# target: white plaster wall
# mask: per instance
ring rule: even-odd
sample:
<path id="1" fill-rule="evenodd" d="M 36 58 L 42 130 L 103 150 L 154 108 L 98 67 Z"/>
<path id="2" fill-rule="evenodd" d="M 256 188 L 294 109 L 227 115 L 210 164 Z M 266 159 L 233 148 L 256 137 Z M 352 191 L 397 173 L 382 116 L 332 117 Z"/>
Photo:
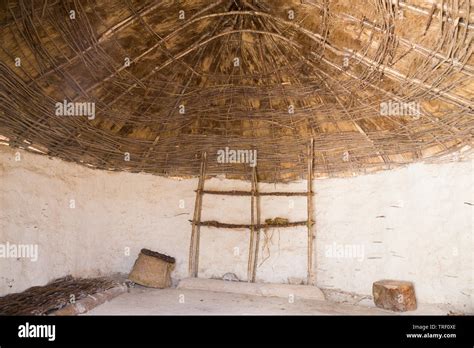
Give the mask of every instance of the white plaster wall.
<path id="1" fill-rule="evenodd" d="M 172 277 L 187 277 L 189 242 L 197 179 L 178 180 L 149 175 L 100 171 L 42 156 L 21 152 L 21 161 L 15 161 L 15 150 L 0 146 L 0 243 L 39 244 L 39 258 L 36 263 L 26 259 L 0 259 L 0 295 L 25 290 L 28 286 L 43 284 L 54 278 L 70 274 L 78 276 L 92 276 L 121 272 L 128 273 L 140 249 L 144 247 L 174 256 L 178 261 Z M 414 281 L 419 302 L 447 303 L 464 310 L 473 311 L 473 205 L 473 178 L 472 161 L 443 164 L 418 164 L 392 171 L 346 179 L 328 179 L 315 181 L 317 248 L 316 266 L 318 286 L 370 295 L 372 282 L 384 278 L 394 278 Z M 262 232 L 260 256 L 257 280 L 263 282 L 299 283 L 306 278 L 306 227 L 299 227 Z M 246 279 L 249 230 L 225 230 L 202 227 L 199 272 L 201 277 L 220 277 L 227 272 L 234 272 L 241 279 Z M 202 219 L 247 224 L 250 220 L 250 197 L 204 196 Z M 294 221 L 306 219 L 306 197 L 261 197 L 262 219 L 278 216 Z M 350 257 L 327 257 L 326 250 L 333 243 L 340 245 L 364 245 L 364 256 L 360 261 Z M 216 178 L 206 181 L 206 189 L 249 189 L 249 182 Z M 260 190 L 305 191 L 306 182 L 297 182 L 289 185 L 260 184 Z M 71 198 L 75 200 L 76 208 L 69 208 Z"/>
<path id="2" fill-rule="evenodd" d="M 448 303 L 454 307 L 473 313 L 474 309 L 473 301 L 474 289 L 474 174 L 472 161 L 441 164 L 416 164 L 400 169 L 346 179 L 329 179 L 316 182 L 317 229 L 318 233 L 318 286 L 326 288 L 334 288 L 370 295 L 372 282 L 384 278 L 400 279 L 413 281 L 419 302 Z M 364 257 L 360 260 L 349 257 L 342 258 L 326 256 L 328 249 L 334 243 L 341 245 L 363 245 Z"/>

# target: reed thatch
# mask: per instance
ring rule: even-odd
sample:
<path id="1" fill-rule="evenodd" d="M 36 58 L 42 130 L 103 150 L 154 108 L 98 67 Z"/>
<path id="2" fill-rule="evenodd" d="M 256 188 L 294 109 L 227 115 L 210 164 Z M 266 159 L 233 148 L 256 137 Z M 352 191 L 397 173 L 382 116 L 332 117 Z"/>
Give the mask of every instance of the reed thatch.
<path id="1" fill-rule="evenodd" d="M 88 297 L 105 291 L 121 285 L 118 281 L 113 279 L 104 277 L 94 278 L 75 278 L 70 275 L 56 279 L 43 286 L 33 286 L 20 293 L 7 294 L 6 296 L 0 297 L 0 315 L 20 315 L 24 316 L 33 315 L 49 315 L 71 304 Z"/>
<path id="2" fill-rule="evenodd" d="M 310 139 L 314 138 L 314 170 L 316 176 L 340 175 L 372 171 L 446 154 L 472 144 L 473 128 L 473 5 L 468 0 L 211 0 L 163 1 L 141 0 L 3 0 L 0 10 L 1 78 L 0 134 L 4 143 L 99 168 L 177 176 L 195 175 L 199 172 L 201 152 L 208 152 L 208 173 L 241 177 L 251 173 L 247 164 L 217 164 L 216 155 L 218 149 L 257 149 L 259 180 L 282 181 L 305 176 L 307 147 Z M 95 102 L 95 118 L 55 116 L 55 102 Z M 381 113 L 381 103 L 419 106 L 420 115 Z"/>

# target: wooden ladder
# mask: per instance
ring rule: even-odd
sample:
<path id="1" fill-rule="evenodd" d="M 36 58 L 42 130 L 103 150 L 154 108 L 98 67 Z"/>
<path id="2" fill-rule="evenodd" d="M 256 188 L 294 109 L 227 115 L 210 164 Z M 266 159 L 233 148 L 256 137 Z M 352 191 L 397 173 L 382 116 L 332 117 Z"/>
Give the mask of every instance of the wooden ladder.
<path id="1" fill-rule="evenodd" d="M 205 190 L 204 185 L 206 173 L 207 161 L 207 154 L 203 153 L 196 196 L 193 220 L 190 220 L 192 227 L 189 255 L 189 277 L 198 277 L 200 237 L 200 226 L 222 228 L 237 229 L 248 228 L 250 231 L 249 254 L 247 276 L 248 282 L 255 282 L 260 239 L 261 228 L 307 226 L 307 236 L 308 240 L 307 247 L 307 284 L 315 284 L 315 278 L 313 268 L 313 259 L 314 241 L 315 237 L 313 232 L 314 220 L 312 219 L 313 213 L 313 190 L 312 185 L 313 173 L 313 140 L 311 140 L 308 150 L 308 161 L 307 192 L 260 192 L 258 189 L 257 172 L 256 167 L 252 167 L 251 180 L 251 191 L 225 191 Z M 251 200 L 251 220 L 250 224 L 234 224 L 212 221 L 201 221 L 202 202 L 204 194 L 216 195 L 239 196 L 250 196 Z M 284 224 L 277 224 L 261 223 L 260 202 L 260 196 L 307 196 L 307 220 L 303 221 L 291 222 Z"/>

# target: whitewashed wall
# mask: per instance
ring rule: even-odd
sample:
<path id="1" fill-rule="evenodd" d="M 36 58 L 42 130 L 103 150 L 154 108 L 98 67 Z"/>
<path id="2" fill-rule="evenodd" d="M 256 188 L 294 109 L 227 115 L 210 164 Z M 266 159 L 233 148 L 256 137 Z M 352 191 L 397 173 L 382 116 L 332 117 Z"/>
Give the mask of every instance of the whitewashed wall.
<path id="1" fill-rule="evenodd" d="M 144 247 L 174 256 L 178 261 L 172 277 L 179 278 L 187 276 L 189 242 L 197 179 L 175 180 L 144 174 L 117 173 L 95 170 L 43 156 L 21 152 L 21 161 L 15 161 L 15 150 L 0 146 L 0 243 L 37 244 L 39 248 L 38 262 L 22 258 L 0 258 L 0 295 L 23 290 L 30 286 L 44 284 L 54 278 L 70 274 L 78 276 L 94 276 L 119 272 L 128 273 L 140 249 Z M 417 164 L 391 171 L 345 179 L 328 179 L 315 181 L 317 247 L 316 265 L 318 286 L 369 295 L 373 281 L 390 278 L 414 281 L 419 302 L 450 303 L 453 307 L 472 312 L 474 259 L 473 214 L 473 172 L 472 161 L 442 164 Z M 263 232 L 257 277 L 260 282 L 300 283 L 306 276 L 306 228 L 301 227 Z M 200 277 L 220 277 L 227 272 L 234 272 L 241 279 L 246 279 L 249 230 L 224 230 L 202 227 L 201 232 Z M 250 220 L 250 197 L 204 196 L 202 219 L 247 224 Z M 293 221 L 306 219 L 306 199 L 302 197 L 262 197 L 262 218 L 286 217 Z M 249 183 L 233 180 L 213 179 L 206 182 L 206 189 L 249 189 Z M 260 190 L 305 191 L 306 182 L 298 182 L 287 185 L 261 184 Z M 76 208 L 70 208 L 72 199 Z"/>
<path id="2" fill-rule="evenodd" d="M 450 303 L 453 307 L 474 313 L 474 174 L 472 161 L 443 164 L 415 164 L 403 169 L 352 178 L 347 180 L 334 179 L 317 182 L 318 254 L 318 286 L 328 288 L 337 288 L 363 294 L 371 294 L 371 282 L 384 278 L 409 280 L 414 282 L 418 300 L 422 302 L 439 303 Z M 329 247 L 335 243 L 339 246 L 362 246 L 364 256 L 362 260 L 355 258 L 326 257 Z"/>

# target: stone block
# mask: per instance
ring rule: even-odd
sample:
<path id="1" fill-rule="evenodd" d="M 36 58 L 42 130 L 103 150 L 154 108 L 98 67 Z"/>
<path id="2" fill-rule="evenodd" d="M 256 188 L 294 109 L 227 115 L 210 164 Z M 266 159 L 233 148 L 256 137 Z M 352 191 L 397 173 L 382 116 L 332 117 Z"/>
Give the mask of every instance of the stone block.
<path id="1" fill-rule="evenodd" d="M 373 283 L 373 296 L 376 307 L 401 312 L 415 310 L 417 307 L 415 293 L 413 283 L 407 281 L 389 280 L 381 280 Z"/>

